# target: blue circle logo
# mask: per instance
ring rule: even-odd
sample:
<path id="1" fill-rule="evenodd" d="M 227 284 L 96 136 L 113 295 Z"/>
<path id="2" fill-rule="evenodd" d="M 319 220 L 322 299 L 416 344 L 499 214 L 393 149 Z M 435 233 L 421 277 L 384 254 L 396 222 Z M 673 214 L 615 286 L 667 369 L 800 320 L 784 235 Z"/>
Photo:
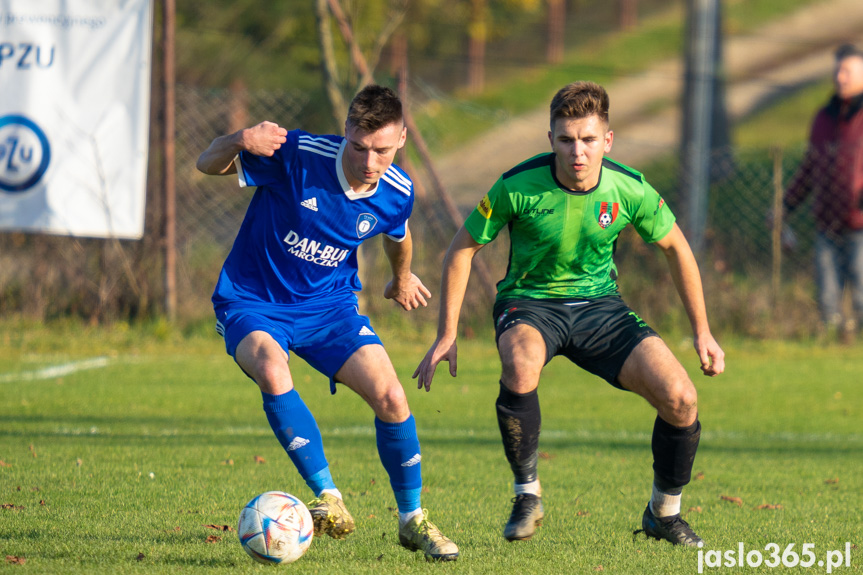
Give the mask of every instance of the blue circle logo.
<path id="1" fill-rule="evenodd" d="M 24 192 L 37 184 L 45 173 L 50 162 L 50 147 L 47 137 L 40 127 L 28 118 L 18 115 L 0 116 L 0 190 L 8 192 Z"/>

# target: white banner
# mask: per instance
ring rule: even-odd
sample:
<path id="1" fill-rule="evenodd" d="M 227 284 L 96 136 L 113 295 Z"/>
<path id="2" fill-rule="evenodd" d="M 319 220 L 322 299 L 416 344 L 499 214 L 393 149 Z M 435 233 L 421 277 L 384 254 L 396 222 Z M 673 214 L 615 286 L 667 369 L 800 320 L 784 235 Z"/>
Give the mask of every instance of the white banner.
<path id="1" fill-rule="evenodd" d="M 92 237 L 139 238 L 143 235 L 149 122 L 152 26 L 151 0 L 0 0 L 0 230 L 17 230 Z"/>

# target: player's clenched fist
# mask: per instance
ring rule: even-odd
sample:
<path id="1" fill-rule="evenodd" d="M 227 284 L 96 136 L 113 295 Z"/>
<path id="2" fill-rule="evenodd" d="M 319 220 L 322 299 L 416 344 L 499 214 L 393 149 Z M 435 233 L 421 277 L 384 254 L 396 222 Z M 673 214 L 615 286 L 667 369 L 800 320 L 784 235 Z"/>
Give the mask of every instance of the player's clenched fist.
<path id="1" fill-rule="evenodd" d="M 255 155 L 268 157 L 273 155 L 286 141 L 287 130 L 272 122 L 264 121 L 250 128 L 242 130 L 242 145 L 245 150 Z"/>
<path id="2" fill-rule="evenodd" d="M 209 147 L 200 156 L 196 165 L 199 170 L 205 174 L 220 175 L 236 173 L 234 158 L 240 153 L 245 151 L 258 156 L 271 157 L 286 142 L 287 130 L 272 122 L 265 121 L 252 127 L 240 130 L 232 134 L 221 136 L 213 140 Z"/>

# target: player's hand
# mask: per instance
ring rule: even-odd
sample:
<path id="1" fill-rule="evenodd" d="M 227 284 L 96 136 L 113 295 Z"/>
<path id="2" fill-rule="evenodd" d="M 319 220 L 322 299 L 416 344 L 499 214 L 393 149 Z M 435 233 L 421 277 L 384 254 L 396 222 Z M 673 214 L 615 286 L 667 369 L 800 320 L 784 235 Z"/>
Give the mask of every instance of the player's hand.
<path id="1" fill-rule="evenodd" d="M 250 153 L 259 156 L 271 157 L 286 141 L 287 130 L 272 122 L 265 121 L 242 131 L 242 144 L 244 149 Z"/>
<path id="2" fill-rule="evenodd" d="M 724 372 L 725 366 L 725 353 L 710 333 L 696 337 L 694 341 L 694 346 L 699 356 L 701 364 L 700 367 L 704 375 L 713 377 Z"/>
<path id="3" fill-rule="evenodd" d="M 386 285 L 383 296 L 387 299 L 392 299 L 408 311 L 415 309 L 421 306 L 426 307 L 427 303 L 426 298 L 431 298 L 431 293 L 415 274 L 411 273 L 409 279 L 401 281 L 396 277 Z"/>
<path id="4" fill-rule="evenodd" d="M 447 341 L 437 339 L 413 374 L 412 378 L 418 379 L 418 389 L 425 387 L 426 391 L 430 391 L 431 384 L 434 376 L 437 365 L 442 361 L 448 361 L 450 376 L 455 377 L 457 373 L 457 346 L 455 340 Z"/>

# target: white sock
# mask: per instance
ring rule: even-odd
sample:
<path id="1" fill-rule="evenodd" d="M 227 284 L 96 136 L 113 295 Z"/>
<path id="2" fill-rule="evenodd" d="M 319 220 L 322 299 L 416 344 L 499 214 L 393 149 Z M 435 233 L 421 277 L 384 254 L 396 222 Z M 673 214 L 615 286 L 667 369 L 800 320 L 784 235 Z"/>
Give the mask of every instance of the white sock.
<path id="1" fill-rule="evenodd" d="M 670 494 L 660 491 L 654 483 L 652 490 L 652 494 L 650 502 L 650 506 L 654 516 L 660 518 L 669 517 L 680 513 L 681 505 L 681 494 Z"/>
<path id="2" fill-rule="evenodd" d="M 340 499 L 343 499 L 341 492 L 337 489 L 335 488 L 331 488 L 333 489 L 326 489 L 322 490 L 320 494 L 318 494 L 318 497 L 320 497 L 324 494 L 327 493 L 335 496 Z"/>
<path id="3" fill-rule="evenodd" d="M 540 481 L 537 479 L 532 482 L 520 484 L 518 483 L 514 483 L 514 491 L 516 495 L 525 494 L 532 494 L 537 496 L 541 496 L 541 488 Z"/>
<path id="4" fill-rule="evenodd" d="M 413 519 L 416 516 L 422 516 L 422 508 L 418 508 L 412 511 L 403 513 L 399 511 L 399 527 L 403 526 Z"/>

